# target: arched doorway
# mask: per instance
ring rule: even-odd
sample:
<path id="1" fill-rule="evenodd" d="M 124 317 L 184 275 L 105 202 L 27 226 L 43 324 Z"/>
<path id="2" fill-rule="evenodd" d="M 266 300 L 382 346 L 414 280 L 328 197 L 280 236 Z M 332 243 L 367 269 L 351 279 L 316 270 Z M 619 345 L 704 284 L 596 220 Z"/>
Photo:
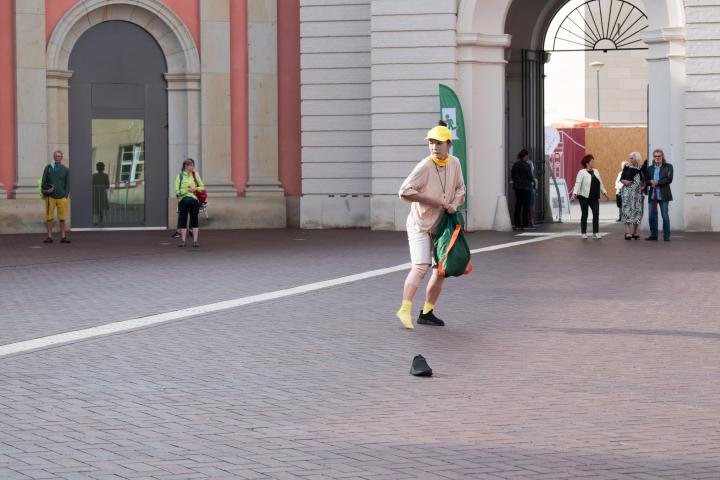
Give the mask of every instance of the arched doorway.
<path id="1" fill-rule="evenodd" d="M 612 197 L 614 180 L 622 162 L 631 151 L 637 151 L 647 159 L 647 97 L 648 87 L 647 47 L 642 39 L 648 28 L 648 21 L 643 0 L 568 0 L 551 9 L 539 10 L 534 23 L 526 24 L 520 32 L 517 25 L 527 18 L 523 3 L 514 3 L 508 14 L 505 29 L 513 34 L 507 82 L 508 170 L 515 161 L 514 151 L 524 148 L 529 149 L 537 180 L 537 204 L 534 209 L 536 221 L 579 220 L 579 212 L 568 217 L 570 205 L 564 192 L 573 187 L 575 175 L 580 168 L 580 159 L 586 153 L 593 153 L 597 166 Z M 618 215 L 610 201 L 601 209 L 606 221 L 614 221 Z M 565 208 L 559 208 L 558 197 Z M 519 115 L 521 128 L 516 128 Z"/>
<path id="2" fill-rule="evenodd" d="M 458 85 L 465 115 L 470 159 L 468 177 L 470 189 L 485 192 L 482 197 L 471 199 L 469 222 L 470 228 L 509 228 L 509 223 L 502 223 L 503 200 L 506 193 L 508 155 L 523 145 L 524 132 L 522 102 L 509 102 L 507 97 L 522 98 L 523 81 L 522 50 L 543 50 L 542 44 L 550 19 L 568 0 L 538 2 L 531 0 L 462 0 L 459 7 L 457 32 L 458 50 Z M 646 12 L 649 26 L 642 38 L 647 45 L 648 79 L 650 86 L 648 113 L 650 118 L 667 119 L 654 125 L 649 131 L 649 143 L 654 148 L 663 148 L 674 161 L 676 182 L 671 224 L 684 225 L 683 200 L 685 193 L 683 160 L 685 144 L 684 97 L 685 68 L 684 61 L 684 10 L 680 0 L 647 1 Z"/>
<path id="3" fill-rule="evenodd" d="M 69 8 L 55 27 L 48 41 L 47 52 L 47 97 L 48 145 L 49 155 L 56 149 L 70 151 L 69 125 L 69 86 L 74 73 L 69 66 L 71 52 L 84 33 L 103 23 L 112 21 L 132 24 L 151 37 L 161 51 L 166 68 L 161 75 L 166 83 L 166 105 L 167 113 L 163 125 L 167 126 L 167 151 L 164 177 L 166 181 L 156 192 L 165 196 L 167 217 L 156 225 L 162 227 L 174 222 L 174 176 L 182 159 L 189 157 L 200 159 L 200 83 L 201 79 L 199 53 L 192 36 L 182 20 L 161 0 L 84 0 Z M 71 209 L 73 228 L 77 227 L 80 220 L 75 218 L 79 202 L 73 202 Z M 76 164 L 71 156 L 68 160 L 71 171 L 75 171 Z M 138 163 L 133 155 L 136 174 Z M 92 168 L 88 182 L 92 183 Z"/>
<path id="4" fill-rule="evenodd" d="M 83 33 L 70 53 L 69 68 L 74 73 L 70 81 L 69 103 L 70 133 L 70 154 L 73 164 L 71 187 L 73 194 L 73 224 L 78 227 L 150 227 L 165 226 L 167 217 L 167 197 L 165 189 L 168 179 L 167 86 L 163 76 L 167 69 L 163 52 L 149 33 L 138 26 L 125 21 L 107 21 L 95 26 Z"/>

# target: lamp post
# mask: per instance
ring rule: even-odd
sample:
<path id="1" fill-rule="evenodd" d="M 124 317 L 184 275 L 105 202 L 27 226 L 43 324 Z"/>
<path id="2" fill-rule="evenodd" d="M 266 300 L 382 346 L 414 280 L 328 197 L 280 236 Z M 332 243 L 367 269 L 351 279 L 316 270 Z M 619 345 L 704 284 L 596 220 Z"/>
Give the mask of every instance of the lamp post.
<path id="1" fill-rule="evenodd" d="M 601 69 L 603 68 L 605 64 L 596 60 L 588 65 L 593 68 L 596 72 L 596 79 L 597 101 L 597 116 L 599 122 L 600 120 L 600 78 L 599 74 Z"/>

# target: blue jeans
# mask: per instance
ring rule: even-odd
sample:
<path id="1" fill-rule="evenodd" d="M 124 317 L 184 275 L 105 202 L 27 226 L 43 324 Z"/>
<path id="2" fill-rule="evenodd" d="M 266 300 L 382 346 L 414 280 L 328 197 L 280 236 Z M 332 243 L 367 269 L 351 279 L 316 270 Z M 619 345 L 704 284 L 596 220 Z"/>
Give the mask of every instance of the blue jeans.
<path id="1" fill-rule="evenodd" d="M 657 238 L 658 236 L 658 216 L 656 204 L 660 206 L 660 211 L 663 221 L 663 239 L 670 239 L 670 225 L 668 209 L 669 205 L 668 201 L 660 200 L 656 202 L 651 198 L 649 198 L 649 224 L 651 232 L 651 236 Z"/>

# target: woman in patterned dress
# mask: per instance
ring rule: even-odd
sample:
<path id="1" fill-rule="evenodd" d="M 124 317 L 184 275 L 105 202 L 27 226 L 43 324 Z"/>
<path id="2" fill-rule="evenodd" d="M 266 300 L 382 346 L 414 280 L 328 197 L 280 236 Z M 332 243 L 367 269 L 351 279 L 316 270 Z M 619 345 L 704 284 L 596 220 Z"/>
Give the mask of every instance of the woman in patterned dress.
<path id="1" fill-rule="evenodd" d="M 642 189 L 644 180 L 641 168 L 641 154 L 638 152 L 633 152 L 629 154 L 629 159 L 622 172 L 620 181 L 623 186 L 621 191 L 622 199 L 622 220 L 625 225 L 625 240 L 639 240 L 638 230 L 642 217 Z"/>

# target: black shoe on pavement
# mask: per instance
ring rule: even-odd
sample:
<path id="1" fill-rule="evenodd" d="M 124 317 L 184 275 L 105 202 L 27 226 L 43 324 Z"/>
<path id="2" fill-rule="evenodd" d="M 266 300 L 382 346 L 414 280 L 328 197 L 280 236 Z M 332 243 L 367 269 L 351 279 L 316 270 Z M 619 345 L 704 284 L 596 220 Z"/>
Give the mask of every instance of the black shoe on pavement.
<path id="1" fill-rule="evenodd" d="M 652 236 L 650 236 L 645 238 L 646 241 L 657 241 L 658 239 L 659 238 Z"/>
<path id="2" fill-rule="evenodd" d="M 43 243 L 53 243 L 53 239 L 51 237 L 47 237 L 44 241 L 43 239 Z"/>
<path id="3" fill-rule="evenodd" d="M 181 235 L 180 234 L 178 231 L 175 231 L 171 236 L 171 238 L 180 238 Z"/>
<path id="4" fill-rule="evenodd" d="M 64 237 L 62 239 L 61 237 L 60 243 L 66 243 L 68 244 L 72 242 L 68 239 L 69 238 Z"/>
<path id="5" fill-rule="evenodd" d="M 181 241 L 179 245 L 177 246 L 184 249 L 187 245 L 186 241 Z"/>
<path id="6" fill-rule="evenodd" d="M 432 370 L 427 363 L 426 359 L 421 355 L 416 355 L 413 360 L 412 365 L 410 370 L 410 374 L 416 376 L 427 377 L 432 376 Z"/>
<path id="7" fill-rule="evenodd" d="M 434 314 L 432 310 L 425 314 L 421 312 L 418 318 L 417 323 L 422 325 L 439 326 L 443 326 L 445 325 L 444 321 L 438 318 Z"/>
<path id="8" fill-rule="evenodd" d="M 195 241 L 194 241 L 192 246 L 194 247 L 192 248 L 198 248 L 200 247 L 199 242 Z"/>
<path id="9" fill-rule="evenodd" d="M 671 241 L 670 240 L 670 238 L 669 237 L 662 239 L 667 242 Z"/>

